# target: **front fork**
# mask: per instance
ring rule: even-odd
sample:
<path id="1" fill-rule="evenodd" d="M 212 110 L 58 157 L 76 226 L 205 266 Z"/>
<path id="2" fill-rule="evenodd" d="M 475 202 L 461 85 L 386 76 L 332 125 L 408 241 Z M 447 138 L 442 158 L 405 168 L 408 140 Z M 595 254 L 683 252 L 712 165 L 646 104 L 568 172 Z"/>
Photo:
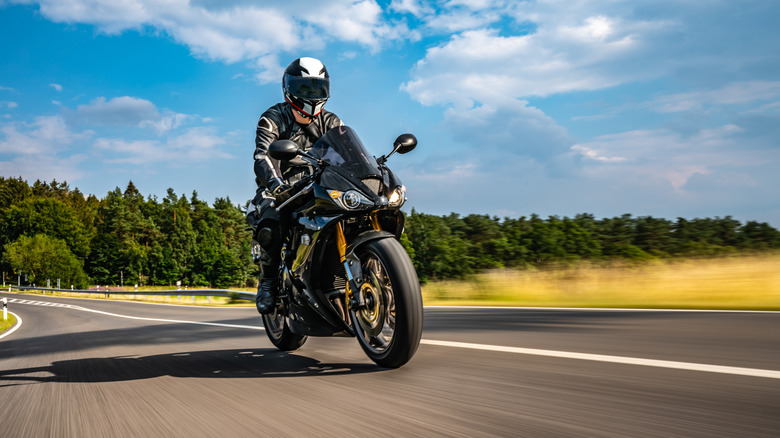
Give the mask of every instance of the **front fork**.
<path id="1" fill-rule="evenodd" d="M 346 291 L 346 297 L 347 309 L 361 308 L 365 306 L 366 302 L 360 286 L 363 282 L 361 264 L 359 259 L 354 254 L 346 255 L 347 245 L 342 223 L 340 220 L 336 225 L 336 238 L 340 261 L 344 267 L 348 279 Z M 372 228 L 377 231 L 381 230 L 376 212 L 372 212 L 370 217 Z"/>

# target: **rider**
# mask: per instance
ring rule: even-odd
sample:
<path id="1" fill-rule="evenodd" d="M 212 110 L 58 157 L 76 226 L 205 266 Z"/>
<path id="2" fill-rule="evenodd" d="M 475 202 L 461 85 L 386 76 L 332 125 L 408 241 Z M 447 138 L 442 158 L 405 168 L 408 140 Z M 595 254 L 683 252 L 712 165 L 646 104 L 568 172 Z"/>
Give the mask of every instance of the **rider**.
<path id="1" fill-rule="evenodd" d="M 254 158 L 254 170 L 258 187 L 254 201 L 259 219 L 256 238 L 262 249 L 261 258 L 262 275 L 256 298 L 256 307 L 261 314 L 270 312 L 278 291 L 278 269 L 281 261 L 282 231 L 282 221 L 272 205 L 275 199 L 289 197 L 290 184 L 298 181 L 310 169 L 305 165 L 292 165 L 278 162 L 267 155 L 269 145 L 277 139 L 290 139 L 305 151 L 330 129 L 342 125 L 341 120 L 334 114 L 322 109 L 329 97 L 330 82 L 328 72 L 321 61 L 307 56 L 293 61 L 285 70 L 282 83 L 285 101 L 271 107 L 263 113 L 257 125 Z"/>

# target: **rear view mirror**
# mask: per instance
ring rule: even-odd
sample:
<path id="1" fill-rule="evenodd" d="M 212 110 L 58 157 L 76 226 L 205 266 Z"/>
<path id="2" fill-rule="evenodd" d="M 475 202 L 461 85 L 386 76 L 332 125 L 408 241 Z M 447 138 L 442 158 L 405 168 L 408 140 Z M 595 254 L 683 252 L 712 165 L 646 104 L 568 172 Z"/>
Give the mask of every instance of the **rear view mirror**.
<path id="1" fill-rule="evenodd" d="M 394 150 L 400 154 L 404 154 L 412 151 L 417 145 L 417 141 L 416 137 L 412 134 L 407 133 L 399 136 L 394 143 Z"/>
<path id="2" fill-rule="evenodd" d="M 296 143 L 290 140 L 276 140 L 269 146 L 268 155 L 272 158 L 282 161 L 288 161 L 293 159 L 301 153 Z"/>

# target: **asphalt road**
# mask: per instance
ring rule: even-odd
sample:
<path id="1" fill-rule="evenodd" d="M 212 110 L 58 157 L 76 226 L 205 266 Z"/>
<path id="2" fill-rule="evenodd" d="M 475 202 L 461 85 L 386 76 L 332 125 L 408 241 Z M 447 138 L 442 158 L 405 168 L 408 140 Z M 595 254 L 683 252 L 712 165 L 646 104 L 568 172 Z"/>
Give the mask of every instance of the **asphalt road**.
<path id="1" fill-rule="evenodd" d="M 410 363 L 397 370 L 380 369 L 366 358 L 354 338 L 310 338 L 300 350 L 288 354 L 274 349 L 261 329 L 261 321 L 253 309 L 203 308 L 0 293 L 11 301 L 8 308 L 23 319 L 21 328 L 0 340 L 0 435 L 7 437 L 71 436 L 76 437 L 158 436 L 217 437 L 268 436 L 372 436 L 689 437 L 776 437 L 780 435 L 780 313 L 509 309 L 426 308 L 423 343 Z"/>

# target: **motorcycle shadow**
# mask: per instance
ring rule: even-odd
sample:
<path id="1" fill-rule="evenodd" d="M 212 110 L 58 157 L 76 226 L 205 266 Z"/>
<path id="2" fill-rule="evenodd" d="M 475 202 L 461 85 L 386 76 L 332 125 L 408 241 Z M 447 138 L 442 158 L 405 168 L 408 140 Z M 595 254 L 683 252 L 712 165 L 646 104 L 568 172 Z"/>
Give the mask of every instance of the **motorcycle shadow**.
<path id="1" fill-rule="evenodd" d="M 91 383 L 127 381 L 149 379 L 166 376 L 185 378 L 271 378 L 319 376 L 353 374 L 385 371 L 389 370 L 372 364 L 336 363 L 324 363 L 312 358 L 273 349 L 257 349 L 255 350 L 228 350 L 185 352 L 138 357 L 85 358 L 53 362 L 50 366 L 35 367 L 10 370 L 0 370 L 0 387 L 23 383 L 46 382 L 69 382 Z M 50 375 L 39 375 L 46 372 Z"/>

